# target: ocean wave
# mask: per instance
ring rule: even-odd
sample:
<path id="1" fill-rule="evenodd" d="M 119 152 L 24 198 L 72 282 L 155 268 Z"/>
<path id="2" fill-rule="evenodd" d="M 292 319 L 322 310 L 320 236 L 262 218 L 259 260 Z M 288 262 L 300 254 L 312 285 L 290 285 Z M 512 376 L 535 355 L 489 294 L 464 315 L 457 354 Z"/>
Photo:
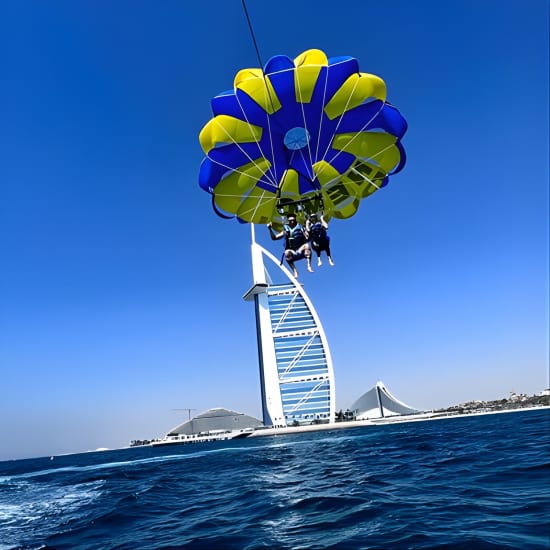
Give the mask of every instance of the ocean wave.
<path id="1" fill-rule="evenodd" d="M 0 550 L 51 548 L 57 550 L 266 549 L 334 549 L 349 550 L 375 548 L 465 548 L 548 550 L 550 465 L 546 453 L 550 439 L 547 428 L 549 410 L 460 420 L 443 420 L 395 426 L 248 439 L 167 449 L 141 448 L 26 462 L 0 467 Z"/>

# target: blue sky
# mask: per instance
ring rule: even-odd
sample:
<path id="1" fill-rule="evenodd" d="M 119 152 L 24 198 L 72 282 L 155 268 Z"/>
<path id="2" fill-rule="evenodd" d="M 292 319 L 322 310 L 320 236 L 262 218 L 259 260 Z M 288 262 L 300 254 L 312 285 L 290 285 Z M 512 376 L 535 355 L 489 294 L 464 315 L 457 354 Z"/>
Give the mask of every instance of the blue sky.
<path id="1" fill-rule="evenodd" d="M 260 417 L 259 382 L 253 306 L 241 299 L 251 283 L 249 227 L 216 217 L 196 180 L 202 156 L 197 134 L 210 117 L 210 97 L 230 87 L 238 69 L 259 66 L 240 0 L 192 1 L 6 1 L 0 6 L 0 46 L 5 53 L 2 62 L 0 153 L 0 247 L 2 258 L 0 277 L 0 459 L 44 455 L 126 445 L 132 439 L 160 436 L 188 416 L 174 409 L 194 408 L 193 415 L 218 405 Z M 320 48 L 330 56 L 353 55 L 363 70 L 385 79 L 389 99 L 404 114 L 410 127 L 404 139 L 408 164 L 383 190 L 364 201 L 355 217 L 330 224 L 335 265 L 300 275 L 324 325 L 335 363 L 337 408 L 345 408 L 381 378 L 392 393 L 414 407 L 429 409 L 471 400 L 503 398 L 513 391 L 534 394 L 548 387 L 548 216 L 549 212 L 548 7 L 547 0 L 353 1 L 321 4 L 312 1 L 280 0 L 276 3 L 247 0 L 263 63 L 276 53 L 294 57 L 306 49 Z M 269 241 L 266 230 L 258 228 L 259 240 L 278 256 L 282 244 Z"/>

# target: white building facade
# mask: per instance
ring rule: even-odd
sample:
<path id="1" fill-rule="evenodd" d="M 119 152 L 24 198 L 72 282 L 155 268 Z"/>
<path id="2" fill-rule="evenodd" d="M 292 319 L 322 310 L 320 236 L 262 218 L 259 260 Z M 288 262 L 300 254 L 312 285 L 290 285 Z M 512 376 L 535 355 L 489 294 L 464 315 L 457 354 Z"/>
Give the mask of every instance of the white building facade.
<path id="1" fill-rule="evenodd" d="M 335 393 L 333 365 L 327 340 L 317 313 L 302 286 L 282 264 L 268 251 L 253 240 L 252 245 L 253 286 L 244 296 L 245 300 L 254 301 L 256 317 L 263 419 L 264 425 L 278 427 L 319 423 L 333 423 L 335 418 Z M 273 265 L 272 272 L 284 279 L 276 284 L 264 265 L 267 258 Z"/>

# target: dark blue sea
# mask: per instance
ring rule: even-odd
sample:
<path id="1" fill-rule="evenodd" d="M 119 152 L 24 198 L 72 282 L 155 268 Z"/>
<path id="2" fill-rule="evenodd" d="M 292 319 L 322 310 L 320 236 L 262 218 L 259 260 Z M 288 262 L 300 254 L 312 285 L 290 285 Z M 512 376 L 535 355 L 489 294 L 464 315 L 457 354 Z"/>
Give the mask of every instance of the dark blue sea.
<path id="1" fill-rule="evenodd" d="M 301 434 L 159 448 L 146 447 L 45 458 L 0 462 L 0 549 L 48 550 L 259 549 L 550 549 L 550 409 L 533 409 L 525 411 Z"/>

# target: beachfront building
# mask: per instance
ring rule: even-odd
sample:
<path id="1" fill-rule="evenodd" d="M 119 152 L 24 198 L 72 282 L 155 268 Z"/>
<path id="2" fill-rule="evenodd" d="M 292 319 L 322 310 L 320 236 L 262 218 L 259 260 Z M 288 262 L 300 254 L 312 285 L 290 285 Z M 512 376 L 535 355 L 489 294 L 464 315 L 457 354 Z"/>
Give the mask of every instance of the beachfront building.
<path id="1" fill-rule="evenodd" d="M 381 381 L 378 381 L 375 386 L 361 396 L 351 405 L 350 409 L 357 420 L 361 420 L 382 418 L 390 416 L 418 414 L 420 411 L 403 403 L 392 395 Z"/>
<path id="2" fill-rule="evenodd" d="M 253 232 L 252 249 L 253 286 L 244 296 L 245 300 L 254 302 L 255 306 L 263 420 L 265 426 L 282 427 L 321 423 L 333 423 L 335 416 L 335 398 L 333 365 L 326 337 L 318 316 L 302 285 L 297 281 L 286 267 L 268 251 L 255 242 Z M 268 273 L 266 259 L 270 268 Z"/>
<path id="3" fill-rule="evenodd" d="M 241 430 L 260 427 L 262 425 L 261 421 L 251 416 L 235 411 L 223 408 L 212 408 L 180 424 L 169 431 L 166 437 L 182 435 L 204 434 L 221 431 L 228 431 Z"/>

